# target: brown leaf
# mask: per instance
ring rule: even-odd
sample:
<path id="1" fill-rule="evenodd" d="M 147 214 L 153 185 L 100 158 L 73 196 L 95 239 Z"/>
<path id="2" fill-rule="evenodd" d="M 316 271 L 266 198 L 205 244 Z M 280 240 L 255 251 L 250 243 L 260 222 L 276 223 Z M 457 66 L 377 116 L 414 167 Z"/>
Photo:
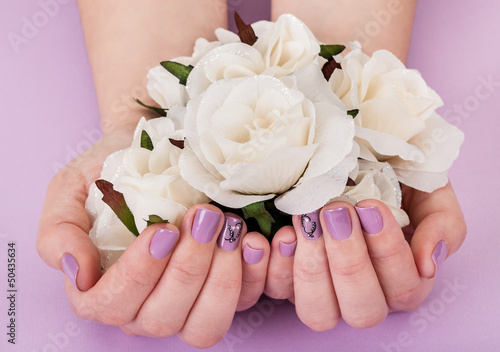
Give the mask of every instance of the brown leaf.
<path id="1" fill-rule="evenodd" d="M 181 149 L 184 149 L 184 144 L 185 144 L 184 140 L 174 140 L 176 139 L 169 138 L 170 143 L 175 146 Z"/>
<path id="2" fill-rule="evenodd" d="M 235 21 L 238 31 L 238 35 L 241 41 L 242 42 L 251 46 L 256 42 L 258 38 L 255 33 L 251 25 L 247 25 L 241 18 L 237 12 L 236 10 L 234 15 Z"/>
<path id="3" fill-rule="evenodd" d="M 322 67 L 322 72 L 326 80 L 328 81 L 335 70 L 336 69 L 340 69 L 341 67 L 342 66 L 338 63 L 332 58 L 333 59 L 328 60 L 328 62 L 324 64 L 323 69 Z"/>

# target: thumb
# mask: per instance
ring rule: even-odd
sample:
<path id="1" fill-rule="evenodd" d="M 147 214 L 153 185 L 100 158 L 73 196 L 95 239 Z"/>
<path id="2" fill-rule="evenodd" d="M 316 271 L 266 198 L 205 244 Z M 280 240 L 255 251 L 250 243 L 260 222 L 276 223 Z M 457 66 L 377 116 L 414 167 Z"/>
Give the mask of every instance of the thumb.
<path id="1" fill-rule="evenodd" d="M 458 250 L 465 239 L 466 233 L 466 226 L 464 218 L 458 202 L 450 183 L 448 185 L 431 193 L 427 193 L 416 191 L 413 195 L 409 213 L 413 223 L 416 228 L 411 241 L 411 247 L 420 276 L 429 279 L 434 277 L 446 258 Z"/>
<path id="2" fill-rule="evenodd" d="M 65 273 L 67 278 L 78 290 L 85 291 L 94 286 L 101 276 L 101 269 L 99 251 L 93 243 L 88 234 L 91 224 L 85 209 L 85 201 L 87 197 L 86 180 L 80 169 L 65 167 L 55 176 L 49 185 L 40 220 L 37 240 L 36 244 L 39 255 L 46 264 Z"/>

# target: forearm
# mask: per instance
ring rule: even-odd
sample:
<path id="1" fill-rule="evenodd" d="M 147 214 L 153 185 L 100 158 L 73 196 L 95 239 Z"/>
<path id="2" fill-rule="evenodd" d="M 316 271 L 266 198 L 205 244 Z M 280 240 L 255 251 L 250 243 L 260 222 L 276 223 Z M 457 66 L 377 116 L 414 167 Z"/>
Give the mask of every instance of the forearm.
<path id="1" fill-rule="evenodd" d="M 132 130 L 139 119 L 148 112 L 134 102 L 133 97 L 152 103 L 147 96 L 145 88 L 145 78 L 148 70 L 162 61 L 173 57 L 191 55 L 195 39 L 202 36 L 213 41 L 215 27 L 227 27 L 227 18 L 225 2 L 218 0 L 150 0 L 146 1 L 120 0 L 92 1 L 79 0 L 79 5 L 83 29 L 97 96 L 104 134 L 114 131 L 117 127 L 129 126 Z"/>
<path id="2" fill-rule="evenodd" d="M 319 40 L 327 44 L 346 44 L 351 41 L 356 40 L 360 41 L 363 46 L 363 50 L 369 54 L 378 49 L 388 49 L 405 62 L 407 57 L 416 3 L 416 0 L 313 0 L 309 1 L 293 0 L 272 0 L 272 17 L 274 21 L 283 13 L 293 13 L 308 25 Z"/>

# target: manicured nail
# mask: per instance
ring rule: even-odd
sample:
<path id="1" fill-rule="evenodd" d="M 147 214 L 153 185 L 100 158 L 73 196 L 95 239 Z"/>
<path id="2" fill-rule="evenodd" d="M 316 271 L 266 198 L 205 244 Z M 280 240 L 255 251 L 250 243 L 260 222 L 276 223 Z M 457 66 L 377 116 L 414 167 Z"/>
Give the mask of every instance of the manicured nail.
<path id="1" fill-rule="evenodd" d="M 435 264 L 436 270 L 436 274 L 442 265 L 445 260 L 447 252 L 447 246 L 444 240 L 440 240 L 437 244 L 432 254 L 432 259 Z"/>
<path id="2" fill-rule="evenodd" d="M 225 220 L 224 225 L 219 235 L 218 240 L 218 244 L 220 248 L 226 251 L 231 251 L 237 248 L 238 243 L 239 239 L 243 226 L 243 220 L 233 217 L 225 216 Z"/>
<path id="3" fill-rule="evenodd" d="M 297 241 L 287 244 L 280 241 L 280 251 L 282 255 L 286 257 L 290 257 L 294 255 L 296 249 Z"/>
<path id="4" fill-rule="evenodd" d="M 320 238 L 323 232 L 321 226 L 319 219 L 319 214 L 320 210 L 316 210 L 316 211 L 309 213 L 301 215 L 300 222 L 301 220 L 301 227 L 302 233 L 305 238 L 310 241 L 314 241 Z"/>
<path id="5" fill-rule="evenodd" d="M 324 210 L 323 213 L 328 230 L 332 237 L 336 240 L 342 241 L 350 237 L 352 230 L 351 225 L 351 221 L 349 211 L 345 206 L 341 208 Z"/>
<path id="6" fill-rule="evenodd" d="M 254 249 L 248 246 L 248 244 L 245 244 L 243 252 L 243 257 L 246 263 L 249 264 L 255 264 L 259 262 L 262 257 L 263 253 L 263 249 Z"/>
<path id="7" fill-rule="evenodd" d="M 179 236 L 178 232 L 173 231 L 163 228 L 159 228 L 156 232 L 151 241 L 150 246 L 150 252 L 152 256 L 158 259 L 162 259 L 171 251 L 177 240 Z"/>
<path id="8" fill-rule="evenodd" d="M 193 223 L 191 232 L 194 239 L 201 243 L 206 243 L 210 242 L 214 235 L 218 225 L 221 215 L 220 213 L 203 208 L 199 208 L 195 216 Z"/>
<path id="9" fill-rule="evenodd" d="M 61 263 L 64 272 L 68 278 L 77 290 L 79 290 L 76 281 L 79 268 L 78 264 L 76 260 L 71 254 L 67 253 L 65 253 L 62 258 Z"/>
<path id="10" fill-rule="evenodd" d="M 364 231 L 370 234 L 377 234 L 382 230 L 383 226 L 383 222 L 382 217 L 379 211 L 376 207 L 361 208 L 355 207 L 357 213 Z"/>

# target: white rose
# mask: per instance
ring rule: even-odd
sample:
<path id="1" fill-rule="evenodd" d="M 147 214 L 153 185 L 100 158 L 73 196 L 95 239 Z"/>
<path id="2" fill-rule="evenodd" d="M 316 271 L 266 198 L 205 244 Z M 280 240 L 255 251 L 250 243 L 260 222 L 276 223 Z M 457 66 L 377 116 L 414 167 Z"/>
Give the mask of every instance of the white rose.
<path id="1" fill-rule="evenodd" d="M 409 223 L 409 218 L 405 211 L 401 209 L 402 197 L 402 193 L 397 176 L 389 163 L 372 162 L 360 160 L 358 173 L 353 179 L 355 186 L 346 186 L 342 195 L 330 201 L 344 200 L 354 205 L 358 202 L 367 199 L 376 199 L 385 203 L 390 209 L 400 227 L 406 227 Z"/>
<path id="2" fill-rule="evenodd" d="M 420 190 L 430 192 L 448 183 L 447 173 L 458 153 L 459 147 L 463 141 L 463 133 L 455 127 L 449 124 L 435 112 L 436 108 L 442 105 L 441 99 L 425 82 L 418 71 L 406 68 L 402 62 L 389 52 L 384 50 L 377 51 L 370 57 L 363 53 L 358 43 L 351 43 L 352 51 L 341 60 L 341 69 L 335 70 L 329 81 L 331 88 L 341 99 L 348 109 L 359 109 L 359 115 L 355 118 L 356 128 L 356 138 L 361 147 L 361 158 L 373 161 L 385 161 L 391 164 L 402 183 Z"/>
<path id="3" fill-rule="evenodd" d="M 175 106 L 185 106 L 188 100 L 188 95 L 185 86 L 180 84 L 178 79 L 162 66 L 156 66 L 149 71 L 147 75 L 147 90 L 150 97 L 164 109 L 169 109 Z M 181 57 L 171 60 L 188 66 L 191 62 L 190 58 Z"/>
<path id="4" fill-rule="evenodd" d="M 295 72 L 302 67 L 314 62 L 319 63 L 325 61 L 319 56 L 320 44 L 305 24 L 292 15 L 283 15 L 275 22 L 261 21 L 251 25 L 259 38 L 253 46 L 241 43 L 236 35 L 220 31 L 217 35 L 225 40 L 208 52 L 196 63 L 188 78 L 187 89 L 191 99 L 196 97 L 203 92 L 212 84 L 220 80 L 258 75 L 267 75 L 279 78 Z"/>
<path id="5" fill-rule="evenodd" d="M 358 149 L 353 143 L 354 125 L 338 98 L 331 92 L 318 67 L 313 64 L 301 69 L 294 77 L 295 85 L 292 89 L 278 79 L 263 75 L 218 82 L 212 85 L 201 95 L 188 103 L 185 119 L 186 143 L 179 162 L 182 176 L 195 188 L 203 192 L 212 199 L 228 207 L 240 208 L 252 203 L 269 199 L 281 194 L 275 201 L 277 208 L 289 214 L 301 214 L 318 209 L 331 198 L 340 194 L 345 187 L 348 172 L 356 166 Z"/>
<path id="6" fill-rule="evenodd" d="M 181 178 L 178 161 L 182 150 L 170 143 L 169 138 L 180 140 L 184 139 L 184 131 L 176 130 L 174 122 L 168 118 L 164 117 L 147 121 L 143 118 L 139 123 L 136 129 L 131 147 L 111 154 L 104 163 L 100 178 L 112 182 L 116 191 L 123 193 L 125 200 L 133 215 L 137 229 L 141 233 L 146 227 L 149 215 L 156 215 L 179 227 L 185 213 L 189 207 L 195 204 L 209 202 L 208 198 L 202 193 L 193 188 Z M 101 252 L 102 263 L 106 270 L 116 261 L 135 237 L 121 222 L 113 212 L 109 206 L 102 201 L 102 194 L 96 186 L 92 185 L 86 205 L 88 211 L 94 219 L 93 227 L 90 232 L 91 237 Z M 143 130 L 147 132 L 153 144 L 153 151 L 140 147 L 141 134 Z"/>

